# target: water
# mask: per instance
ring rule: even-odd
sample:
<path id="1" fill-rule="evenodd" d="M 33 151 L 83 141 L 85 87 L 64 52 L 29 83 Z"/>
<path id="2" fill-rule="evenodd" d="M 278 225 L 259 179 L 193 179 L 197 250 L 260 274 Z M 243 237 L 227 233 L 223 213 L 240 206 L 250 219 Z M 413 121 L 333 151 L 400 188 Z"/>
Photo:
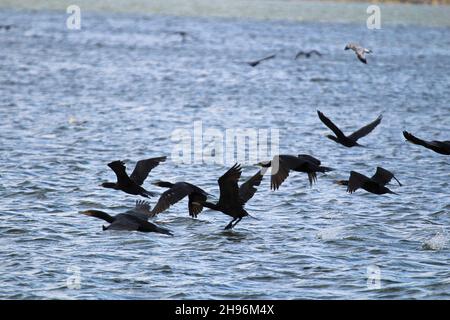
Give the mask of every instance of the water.
<path id="1" fill-rule="evenodd" d="M 18 299 L 171 299 L 254 299 L 345 299 L 446 299 L 450 298 L 449 211 L 450 158 L 404 142 L 403 128 L 431 139 L 449 140 L 450 44 L 448 27 L 389 26 L 377 31 L 368 31 L 363 23 L 328 23 L 248 20 L 244 19 L 121 14 L 84 13 L 81 32 L 66 30 L 64 13 L 51 11 L 20 11 L 1 9 L 1 23 L 15 25 L 8 31 L 0 31 L 0 211 L 0 297 Z M 216 128 L 224 132 L 228 128 L 279 129 L 281 153 L 311 153 L 338 170 L 318 177 L 318 182 L 310 189 L 306 175 L 293 173 L 277 192 L 269 191 L 269 179 L 265 179 L 246 209 L 258 219 L 244 218 L 231 233 L 222 230 L 230 219 L 221 213 L 205 210 L 196 221 L 188 217 L 186 199 L 156 218 L 155 222 L 174 231 L 176 237 L 132 232 L 102 232 L 102 221 L 78 214 L 81 209 L 100 209 L 116 215 L 134 205 L 135 197 L 98 187 L 101 182 L 115 179 L 106 162 L 123 158 L 131 171 L 136 159 L 171 154 L 174 145 L 170 138 L 175 129 L 193 130 L 194 121 L 202 121 L 204 129 Z M 217 179 L 228 167 L 219 165 L 179 164 L 169 160 L 152 172 L 145 186 L 156 192 L 150 182 L 157 179 L 191 181 L 218 196 Z M 351 169 L 370 176 L 379 165 L 394 172 L 404 187 L 391 186 L 400 196 L 375 196 L 360 190 L 351 196 L 332 181 L 347 178 Z M 323 137 L 329 133 L 316 116 L 316 109 L 320 109 L 348 132 L 384 113 L 383 123 L 361 142 L 369 147 L 346 149 Z M 348 41 L 359 41 L 374 51 L 365 66 L 343 48 Z M 293 61 L 293 56 L 300 49 L 319 49 L 324 57 Z M 243 63 L 276 52 L 277 58 L 252 69 Z M 379 269 L 380 289 L 368 286 L 367 274 L 375 266 Z M 183 43 L 172 31 L 186 30 L 191 36 Z M 243 178 L 254 174 L 256 167 L 245 164 Z"/>

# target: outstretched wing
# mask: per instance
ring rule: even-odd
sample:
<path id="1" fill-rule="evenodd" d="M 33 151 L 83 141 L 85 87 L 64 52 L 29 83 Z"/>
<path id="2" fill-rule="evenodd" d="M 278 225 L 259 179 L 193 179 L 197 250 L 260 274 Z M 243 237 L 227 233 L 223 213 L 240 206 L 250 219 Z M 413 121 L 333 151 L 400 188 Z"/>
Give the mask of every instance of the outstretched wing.
<path id="1" fill-rule="evenodd" d="M 166 160 L 166 156 L 162 156 L 164 157 L 159 157 L 142 160 L 138 161 L 130 177 L 130 179 L 134 181 L 137 185 L 142 185 L 145 180 L 148 176 L 149 172 L 158 165 L 159 165 L 160 162 L 164 162 Z"/>
<path id="2" fill-rule="evenodd" d="M 423 140 L 419 138 L 406 131 L 403 131 L 403 134 L 406 139 L 411 142 L 415 144 L 423 146 L 427 148 L 440 147 L 442 147 L 442 144 L 450 144 L 450 142 L 428 141 Z"/>
<path id="3" fill-rule="evenodd" d="M 271 163 L 272 168 L 271 173 L 271 190 L 277 190 L 289 175 L 289 171 L 295 168 L 304 163 L 304 160 L 294 156 L 288 155 L 279 155 L 274 157 Z"/>
<path id="4" fill-rule="evenodd" d="M 300 51 L 296 54 L 295 59 L 295 60 L 299 58 L 301 56 L 305 55 L 305 52 L 304 51 Z"/>
<path id="5" fill-rule="evenodd" d="M 242 199 L 242 204 L 245 204 L 248 200 L 252 198 L 257 190 L 255 187 L 260 185 L 260 184 L 267 169 L 268 168 L 261 168 L 257 173 L 240 186 L 239 191 L 240 198 Z"/>
<path id="6" fill-rule="evenodd" d="M 378 118 L 369 124 L 361 128 L 355 132 L 350 135 L 349 138 L 355 141 L 367 135 L 372 131 L 373 131 L 375 127 L 379 125 L 382 119 L 382 115 L 379 115 Z"/>
<path id="7" fill-rule="evenodd" d="M 125 184 L 129 182 L 131 180 L 130 179 L 126 172 L 126 168 L 124 162 L 118 160 L 116 161 L 115 161 L 108 163 L 108 165 L 114 172 L 116 174 L 117 180 L 118 183 Z"/>
<path id="8" fill-rule="evenodd" d="M 314 54 L 313 53 L 319 56 L 323 56 L 322 55 L 319 51 L 315 50 L 312 50 L 311 49 L 310 54 Z"/>
<path id="9" fill-rule="evenodd" d="M 231 203 L 232 204 L 237 203 L 241 203 L 242 199 L 240 199 L 238 181 L 241 175 L 241 168 L 239 164 L 236 164 L 231 168 L 223 175 L 218 179 L 218 182 L 220 190 L 220 195 L 218 205 L 223 205 L 225 206 Z"/>
<path id="10" fill-rule="evenodd" d="M 372 180 L 384 186 L 389 183 L 392 179 L 393 178 L 397 181 L 400 186 L 402 185 L 395 177 L 393 173 L 381 167 L 377 167 L 376 173 L 371 177 Z"/>
<path id="11" fill-rule="evenodd" d="M 148 218 L 152 216 L 151 207 L 149 202 L 144 200 L 136 200 L 135 207 L 132 209 L 127 211 L 126 214 L 132 215 L 144 220 L 148 220 Z"/>
<path id="12" fill-rule="evenodd" d="M 327 117 L 321 112 L 318 110 L 317 112 L 320 119 L 329 129 L 331 129 L 338 138 L 344 138 L 345 136 L 343 132 Z"/>
<path id="13" fill-rule="evenodd" d="M 366 178 L 366 176 L 354 171 L 350 171 L 350 176 L 348 184 L 347 192 L 352 193 L 356 191 L 358 189 L 366 182 L 370 180 L 367 176 Z"/>
<path id="14" fill-rule="evenodd" d="M 171 188 L 164 192 L 160 197 L 157 203 L 152 211 L 152 217 L 168 209 L 172 205 L 173 205 L 192 193 L 194 190 L 193 186 L 187 183 L 183 182 L 179 182 L 174 184 Z"/>
<path id="15" fill-rule="evenodd" d="M 194 218 L 196 218 L 200 212 L 204 209 L 202 203 L 206 201 L 207 197 L 206 193 L 202 193 L 194 192 L 189 195 L 189 204 L 188 202 L 189 215 Z"/>

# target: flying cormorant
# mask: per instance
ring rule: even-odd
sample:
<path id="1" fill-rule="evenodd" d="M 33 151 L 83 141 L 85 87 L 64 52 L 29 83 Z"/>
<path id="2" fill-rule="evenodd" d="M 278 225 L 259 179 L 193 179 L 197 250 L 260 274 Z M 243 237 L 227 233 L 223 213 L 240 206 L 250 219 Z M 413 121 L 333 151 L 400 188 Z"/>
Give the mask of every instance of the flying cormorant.
<path id="1" fill-rule="evenodd" d="M 300 51 L 296 54 L 295 59 L 296 61 L 299 57 L 304 56 L 307 58 L 309 58 L 313 55 L 311 54 L 315 54 L 320 57 L 323 55 L 318 51 L 316 50 L 311 50 L 309 51 Z"/>
<path id="2" fill-rule="evenodd" d="M 136 201 L 135 208 L 114 216 L 112 216 L 105 212 L 97 210 L 89 210 L 80 212 L 80 213 L 107 221 L 110 225 L 106 227 L 104 225 L 102 230 L 122 230 L 146 232 L 155 232 L 169 235 L 173 235 L 169 230 L 159 227 L 154 224 L 149 222 L 148 219 L 151 215 L 149 203 L 144 201 Z"/>
<path id="3" fill-rule="evenodd" d="M 357 140 L 369 134 L 375 127 L 379 125 L 382 119 L 382 114 L 376 120 L 369 124 L 361 128 L 350 135 L 346 136 L 331 120 L 318 110 L 317 112 L 320 119 L 327 127 L 333 131 L 336 136 L 331 135 L 327 135 L 328 138 L 334 141 L 347 147 L 359 146 L 363 146 L 359 144 L 358 145 Z"/>
<path id="4" fill-rule="evenodd" d="M 401 187 L 402 185 L 392 172 L 380 167 L 377 167 L 376 173 L 370 178 L 364 175 L 354 171 L 351 171 L 349 180 L 343 180 L 337 181 L 338 184 L 347 186 L 347 192 L 352 193 L 361 188 L 371 193 L 378 194 L 384 194 L 388 193 L 397 194 L 384 186 L 392 180 L 392 178 L 396 180 Z"/>
<path id="5" fill-rule="evenodd" d="M 236 164 L 217 180 L 218 182 L 220 190 L 220 196 L 217 203 L 213 203 L 206 201 L 200 202 L 204 207 L 221 212 L 234 218 L 224 229 L 230 229 L 240 222 L 242 218 L 249 215 L 247 211 L 243 208 L 246 202 L 253 197 L 257 189 L 255 187 L 260 185 L 262 179 L 266 169 L 260 169 L 258 172 L 239 187 L 238 186 L 238 181 L 241 175 L 241 168 L 239 164 Z"/>
<path id="6" fill-rule="evenodd" d="M 126 172 L 126 168 L 124 162 L 120 161 L 121 160 L 111 162 L 108 165 L 115 173 L 117 177 L 117 181 L 115 183 L 109 182 L 102 183 L 101 186 L 106 188 L 110 188 L 123 191 L 129 194 L 138 195 L 148 198 L 156 194 L 146 190 L 141 186 L 147 177 L 150 171 L 157 166 L 160 162 L 164 162 L 166 159 L 165 155 L 162 157 L 152 158 L 138 161 L 135 168 L 130 177 Z"/>
<path id="7" fill-rule="evenodd" d="M 306 154 L 301 154 L 297 156 L 287 155 L 275 155 L 272 161 L 266 161 L 256 164 L 264 168 L 272 167 L 271 174 L 271 190 L 277 190 L 288 176 L 290 170 L 294 171 L 307 173 L 309 181 L 311 186 L 317 179 L 316 173 L 321 172 L 323 173 L 334 170 L 332 168 L 321 166 L 321 161 L 318 159 Z"/>
<path id="8" fill-rule="evenodd" d="M 152 184 L 169 189 L 162 194 L 159 199 L 152 211 L 152 217 L 168 209 L 172 205 L 178 202 L 188 195 L 188 203 L 189 215 L 194 218 L 202 211 L 203 207 L 200 203 L 207 200 L 208 193 L 200 188 L 192 184 L 186 182 L 182 182 L 172 183 L 164 181 L 157 181 Z"/>

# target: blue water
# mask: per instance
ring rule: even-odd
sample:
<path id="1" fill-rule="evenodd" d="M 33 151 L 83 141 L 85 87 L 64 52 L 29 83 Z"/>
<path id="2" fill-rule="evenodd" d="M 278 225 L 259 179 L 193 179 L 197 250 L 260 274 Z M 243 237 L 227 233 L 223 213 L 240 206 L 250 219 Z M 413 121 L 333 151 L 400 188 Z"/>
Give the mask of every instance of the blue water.
<path id="1" fill-rule="evenodd" d="M 295 22 L 96 13 L 84 13 L 81 31 L 68 30 L 65 26 L 66 13 L 42 11 L 0 10 L 1 23 L 14 25 L 9 31 L 0 30 L 0 298 L 26 299 L 212 299 L 366 299 L 450 299 L 449 204 L 450 158 L 405 142 L 401 131 L 405 129 L 429 139 L 450 140 L 450 44 L 449 29 L 412 26 L 385 26 L 380 30 L 369 30 L 362 24 Z M 100 209 L 116 215 L 133 206 L 136 197 L 97 186 L 115 176 L 105 164 L 113 160 L 124 159 L 130 172 L 136 160 L 165 154 L 170 158 L 151 173 L 144 186 L 153 191 L 160 191 L 150 183 L 155 180 L 189 181 L 218 196 L 217 178 L 231 165 L 180 164 L 170 160 L 174 144 L 171 137 L 175 129 L 193 130 L 194 120 L 221 131 L 235 128 L 278 129 L 280 133 L 280 152 L 287 154 L 309 153 L 321 159 L 324 164 L 338 170 L 318 176 L 318 182 L 310 189 L 306 175 L 294 172 L 277 192 L 270 191 L 267 176 L 246 208 L 256 219 L 244 218 L 231 233 L 222 230 L 231 218 L 206 209 L 196 220 L 188 216 L 186 199 L 153 220 L 174 232 L 175 237 L 134 232 L 102 232 L 102 221 L 80 215 L 79 210 Z M 370 176 L 378 165 L 394 172 L 404 187 L 391 186 L 399 195 L 376 196 L 360 190 L 351 195 L 332 181 L 347 178 L 351 169 Z M 327 114 L 348 133 L 384 114 L 382 124 L 360 142 L 368 148 L 344 148 L 323 137 L 330 132 L 317 117 L 317 108 Z M 373 50 L 365 66 L 352 53 L 342 50 L 348 41 L 356 41 Z M 316 49 L 323 53 L 322 58 L 292 60 L 299 49 Z M 374 265 L 379 268 L 379 287 L 367 286 L 367 271 Z M 245 62 L 276 53 L 276 58 L 251 69 Z M 243 164 L 243 178 L 252 175 L 258 169 L 247 162 Z M 184 43 L 174 32 L 182 30 L 189 34 Z"/>

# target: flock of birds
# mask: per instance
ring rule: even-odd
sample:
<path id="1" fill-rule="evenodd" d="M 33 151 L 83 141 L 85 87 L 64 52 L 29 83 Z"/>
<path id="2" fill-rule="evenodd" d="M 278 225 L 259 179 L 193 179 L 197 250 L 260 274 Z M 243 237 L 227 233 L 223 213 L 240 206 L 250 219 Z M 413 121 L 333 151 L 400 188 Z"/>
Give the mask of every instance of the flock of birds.
<path id="1" fill-rule="evenodd" d="M 221 212 L 233 218 L 225 229 L 231 229 L 237 225 L 243 217 L 250 216 L 244 207 L 247 202 L 253 197 L 267 170 L 271 167 L 271 190 L 278 190 L 289 175 L 290 171 L 306 173 L 311 187 L 317 179 L 317 174 L 332 171 L 330 167 L 322 166 L 320 160 L 310 155 L 304 154 L 297 155 L 275 155 L 272 160 L 258 163 L 261 168 L 251 177 L 243 183 L 238 184 L 242 171 L 240 164 L 235 164 L 218 179 L 220 193 L 218 201 L 212 202 L 208 199 L 215 197 L 199 187 L 185 181 L 173 183 L 159 180 L 153 183 L 156 186 L 169 189 L 162 193 L 153 209 L 147 201 L 136 201 L 135 207 L 127 212 L 112 216 L 105 212 L 97 210 L 87 210 L 80 213 L 104 220 L 109 223 L 108 227 L 103 226 L 103 230 L 125 230 L 147 232 L 155 232 L 173 236 L 170 230 L 160 227 L 147 220 L 165 211 L 184 198 L 188 196 L 188 211 L 191 218 L 196 218 L 202 211 L 204 207 Z M 119 160 L 107 164 L 113 170 L 117 178 L 116 182 L 104 182 L 100 186 L 147 198 L 156 196 L 155 192 L 149 191 L 142 187 L 151 170 L 167 160 L 166 156 L 162 156 L 138 161 L 131 175 L 127 175 L 125 163 Z M 349 179 L 336 181 L 337 184 L 347 186 L 347 192 L 352 193 L 359 189 L 363 189 L 371 193 L 379 195 L 386 194 L 398 194 L 385 186 L 394 178 L 400 187 L 402 185 L 392 172 L 381 167 L 377 167 L 375 174 L 369 177 L 355 171 L 351 171 Z M 328 138 L 346 147 L 365 147 L 357 142 L 370 133 L 381 123 L 382 115 L 378 116 L 374 121 L 366 125 L 349 135 L 345 135 L 330 119 L 321 112 L 317 111 L 319 118 L 335 135 L 327 135 Z M 445 155 L 450 155 L 450 141 L 429 141 L 423 140 L 404 130 L 403 135 L 410 142 L 424 147 Z"/>
<path id="2" fill-rule="evenodd" d="M 355 53 L 357 57 L 362 63 L 367 64 L 367 59 L 365 58 L 365 54 L 368 53 L 368 54 L 373 52 L 371 50 L 360 46 L 360 45 L 354 43 L 350 43 L 345 46 L 344 50 L 353 50 Z M 323 54 L 316 50 L 312 50 L 306 51 L 300 50 L 296 55 L 294 59 L 296 60 L 301 57 L 309 58 L 315 55 L 319 57 Z M 261 63 L 261 62 L 272 59 L 276 57 L 276 54 L 272 54 L 270 55 L 258 60 L 248 62 L 246 63 L 252 67 L 255 67 Z"/>

